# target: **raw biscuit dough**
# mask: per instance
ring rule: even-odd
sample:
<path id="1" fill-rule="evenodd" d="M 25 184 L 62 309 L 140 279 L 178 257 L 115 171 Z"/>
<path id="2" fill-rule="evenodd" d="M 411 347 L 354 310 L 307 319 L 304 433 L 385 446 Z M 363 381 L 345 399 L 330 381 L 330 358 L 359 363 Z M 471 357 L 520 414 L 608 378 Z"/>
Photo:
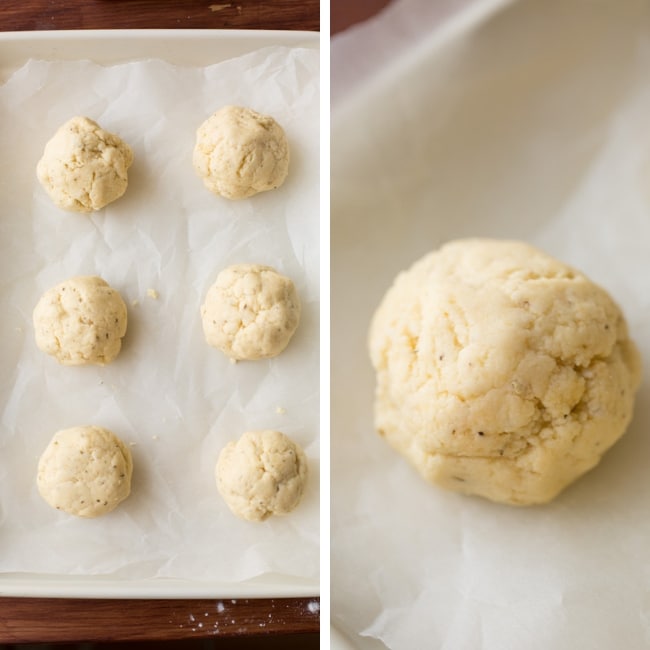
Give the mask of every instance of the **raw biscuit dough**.
<path id="1" fill-rule="evenodd" d="M 92 518 L 108 513 L 129 496 L 133 465 L 130 450 L 115 434 L 104 428 L 96 426 L 80 426 L 58 431 L 54 436 L 41 457 L 38 466 L 37 487 L 44 500 L 52 507 L 79 517 Z"/>
<path id="2" fill-rule="evenodd" d="M 641 375 L 639 352 L 629 337 L 623 314 L 607 293 L 579 272 L 522 242 L 460 239 L 426 256 L 397 277 L 375 314 L 370 328 L 369 346 L 376 377 L 375 424 L 380 433 L 431 482 L 463 493 L 480 495 L 494 501 L 521 505 L 547 502 L 578 477 L 596 465 L 607 449 L 623 434 L 632 416 L 634 397 Z"/>
<path id="3" fill-rule="evenodd" d="M 297 506 L 301 499 L 307 479 L 307 460 L 303 450 L 299 446 L 283 433 L 271 430 L 245 432 L 238 441 L 231 442 L 221 451 L 215 470 L 215 474 L 218 490 L 233 513 L 240 518 L 252 521 L 262 521 L 273 515 L 287 514 Z"/>
<path id="4" fill-rule="evenodd" d="M 94 276 L 80 276 L 62 282 L 44 293 L 34 309 L 33 318 L 36 344 L 43 351 L 51 355 L 64 365 L 107 364 L 116 358 L 121 348 L 121 339 L 125 336 L 127 325 L 127 308 L 118 291 L 110 287 L 102 278 Z"/>
<path id="5" fill-rule="evenodd" d="M 197 130 L 193 161 L 194 168 L 211 192 L 229 199 L 242 199 L 263 191 L 274 189 L 283 184 L 288 173 L 290 155 L 286 135 L 278 123 L 271 117 L 260 114 L 248 108 L 236 106 L 225 106 L 207 119 Z"/>
<path id="6" fill-rule="evenodd" d="M 60 127 L 45 147 L 44 153 L 37 166 L 37 178 L 57 206 L 66 210 L 81 212 L 89 212 L 100 209 L 122 196 L 127 189 L 128 179 L 127 171 L 133 161 L 132 149 L 117 136 L 104 130 L 94 121 L 86 117 L 74 117 Z"/>
<path id="7" fill-rule="evenodd" d="M 294 284 L 290 279 L 279 274 L 272 267 L 250 264 L 239 264 L 228 267 L 219 273 L 215 282 L 208 291 L 201 309 L 202 323 L 207 343 L 223 352 L 233 360 L 253 360 L 270 358 L 278 355 L 285 349 L 299 324 L 301 307 Z"/>

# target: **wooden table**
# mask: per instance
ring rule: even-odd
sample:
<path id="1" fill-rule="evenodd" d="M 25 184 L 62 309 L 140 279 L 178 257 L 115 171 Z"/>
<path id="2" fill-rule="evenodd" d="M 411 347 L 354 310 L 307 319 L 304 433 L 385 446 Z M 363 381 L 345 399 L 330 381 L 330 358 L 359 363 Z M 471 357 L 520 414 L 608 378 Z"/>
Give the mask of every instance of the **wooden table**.
<path id="1" fill-rule="evenodd" d="M 354 25 L 362 22 L 372 17 L 389 4 L 392 0 L 330 0 L 330 30 L 332 35 L 336 34 Z"/>
<path id="2" fill-rule="evenodd" d="M 265 637 L 257 640 L 255 648 L 318 648 L 319 598 L 246 599 L 144 600 L 74 599 L 34 598 L 0 598 L 0 643 L 102 641 L 148 641 L 219 638 L 219 648 L 242 647 L 235 644 L 238 637 L 248 636 Z M 300 635 L 301 645 L 289 645 L 288 636 Z"/>
<path id="3" fill-rule="evenodd" d="M 197 0 L 3 0 L 0 4 L 0 30 L 8 31 L 62 29 L 195 28 L 266 29 L 319 31 L 319 0 Z"/>
<path id="4" fill-rule="evenodd" d="M 307 650 L 318 648 L 319 598 L 213 600 L 84 600 L 41 598 L 0 598 L 0 643 L 74 642 L 87 641 L 150 641 L 219 638 L 219 649 L 242 648 L 242 637 L 247 637 L 246 648 L 278 648 Z M 78 29 L 173 28 L 216 28 L 300 30 L 319 31 L 319 0 L 235 0 L 231 3 L 220 0 L 11 0 L 0 2 L 0 31 Z"/>

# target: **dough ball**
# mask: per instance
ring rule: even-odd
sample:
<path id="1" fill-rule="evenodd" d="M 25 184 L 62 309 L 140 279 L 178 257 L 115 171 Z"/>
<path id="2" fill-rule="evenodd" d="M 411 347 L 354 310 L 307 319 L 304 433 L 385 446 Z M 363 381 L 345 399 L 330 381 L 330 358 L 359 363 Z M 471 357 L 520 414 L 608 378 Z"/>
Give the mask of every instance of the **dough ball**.
<path id="1" fill-rule="evenodd" d="M 289 160 L 289 146 L 284 131 L 272 117 L 262 115 L 248 108 L 236 106 L 226 106 L 211 116 L 198 128 L 193 158 L 194 168 L 211 192 L 229 199 L 240 199 L 249 197 L 259 192 L 270 190 L 281 186 L 288 174 Z"/>
<path id="2" fill-rule="evenodd" d="M 250 264 L 240 264 L 228 267 L 219 273 L 215 282 L 208 291 L 201 309 L 203 329 L 207 343 L 223 352 L 233 360 L 254 360 L 275 357 L 285 349 L 299 324 L 301 307 L 293 282 L 270 267 Z"/>
<path id="3" fill-rule="evenodd" d="M 599 462 L 600 458 L 624 432 L 632 416 L 635 392 L 640 382 L 640 359 L 621 312 L 608 294 L 581 273 L 526 244 L 512 241 L 463 240 L 450 243 L 425 257 L 397 277 L 374 316 L 369 335 L 370 354 L 376 373 L 375 423 L 378 430 L 394 448 L 408 458 L 426 479 L 451 490 L 479 495 L 498 502 L 523 505 L 546 502 Z"/>
<path id="4" fill-rule="evenodd" d="M 38 466 L 37 487 L 44 500 L 52 507 L 80 517 L 93 518 L 110 512 L 129 495 L 133 465 L 130 450 L 116 435 L 107 429 L 95 426 L 80 426 L 58 431 L 54 436 L 41 457 Z"/>
<path id="5" fill-rule="evenodd" d="M 127 325 L 127 308 L 119 293 L 108 285 L 102 278 L 94 276 L 82 276 L 69 279 L 48 290 L 42 295 L 33 312 L 33 320 L 36 344 L 43 351 L 51 355 L 64 365 L 107 364 L 116 358 L 121 348 L 121 339 L 125 336 Z"/>
<path id="6" fill-rule="evenodd" d="M 229 443 L 220 453 L 215 473 L 218 490 L 233 513 L 240 518 L 252 521 L 262 521 L 273 515 L 287 514 L 296 507 L 301 499 L 307 479 L 307 459 L 302 449 L 283 433 L 271 430 L 245 432 L 238 441 Z"/>
<path id="7" fill-rule="evenodd" d="M 37 166 L 37 177 L 46 191 L 57 206 L 66 210 L 81 212 L 89 212 L 100 209 L 123 195 L 127 188 L 128 182 L 127 171 L 133 161 L 132 149 L 117 136 L 106 131 L 91 119 L 84 117 L 74 117 L 60 127 L 45 147 L 44 153 Z"/>

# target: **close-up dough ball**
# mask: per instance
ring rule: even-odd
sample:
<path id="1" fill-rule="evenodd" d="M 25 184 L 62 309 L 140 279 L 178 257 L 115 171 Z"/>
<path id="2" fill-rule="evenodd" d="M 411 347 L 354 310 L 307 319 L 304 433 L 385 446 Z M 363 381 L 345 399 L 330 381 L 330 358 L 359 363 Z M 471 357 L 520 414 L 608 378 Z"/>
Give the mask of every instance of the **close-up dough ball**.
<path id="1" fill-rule="evenodd" d="M 270 430 L 245 432 L 239 440 L 230 442 L 220 453 L 215 472 L 218 490 L 232 512 L 240 518 L 251 521 L 262 521 L 273 515 L 284 515 L 293 510 L 299 503 L 303 494 L 308 474 L 307 459 L 301 447 L 281 432 Z"/>
<path id="2" fill-rule="evenodd" d="M 130 450 L 115 434 L 105 428 L 94 426 L 78 426 L 57 432 L 43 453 L 38 464 L 37 487 L 44 500 L 54 508 L 79 517 L 93 518 L 110 512 L 130 495 L 133 464 Z"/>
<path id="3" fill-rule="evenodd" d="M 239 264 L 230 266 L 220 272 L 207 293 L 201 311 L 203 330 L 207 343 L 235 360 L 255 360 L 275 357 L 285 349 L 299 324 L 301 307 L 293 282 L 270 267 L 252 264 Z"/>
<path id="4" fill-rule="evenodd" d="M 376 374 L 375 424 L 381 435 L 417 468 L 424 478 L 442 487 L 504 503 L 524 505 L 547 502 L 599 462 L 604 453 L 622 436 L 632 417 L 634 398 L 641 376 L 640 358 L 620 309 L 606 291 L 576 270 L 520 241 L 457 240 L 430 254 L 399 275 L 383 299 L 372 320 L 369 337 L 370 354 Z"/>
<path id="5" fill-rule="evenodd" d="M 74 117 L 60 127 L 45 147 L 44 153 L 37 166 L 37 176 L 40 182 L 55 204 L 62 209 L 78 212 L 90 212 L 101 209 L 124 194 L 128 184 L 127 172 L 133 161 L 133 153 L 129 145 L 115 135 L 103 129 L 94 121 L 86 117 Z"/>
<path id="6" fill-rule="evenodd" d="M 283 129 L 272 117 L 260 114 L 246 107 L 234 106 L 225 106 L 207 119 L 197 130 L 193 161 L 194 168 L 210 192 L 229 199 L 243 199 L 258 193 L 277 188 L 282 185 L 287 177 L 290 159 L 288 142 Z"/>
<path id="7" fill-rule="evenodd" d="M 122 340 L 127 330 L 127 308 L 119 292 L 108 285 L 102 278 L 94 276 L 82 276 L 69 279 L 49 289 L 42 295 L 33 312 L 33 321 L 36 343 L 38 347 L 64 365 L 107 364 L 114 360 L 120 351 Z"/>

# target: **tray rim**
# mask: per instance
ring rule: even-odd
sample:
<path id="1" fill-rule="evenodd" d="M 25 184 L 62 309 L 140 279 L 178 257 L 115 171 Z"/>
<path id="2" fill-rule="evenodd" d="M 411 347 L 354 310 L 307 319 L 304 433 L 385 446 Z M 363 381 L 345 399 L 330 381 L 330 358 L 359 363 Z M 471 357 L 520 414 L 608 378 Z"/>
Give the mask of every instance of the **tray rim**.
<path id="1" fill-rule="evenodd" d="M 319 586 L 315 581 L 280 575 L 276 577 L 267 574 L 256 579 L 235 583 L 203 582 L 180 579 L 160 578 L 131 580 L 103 575 L 71 576 L 55 574 L 9 573 L 0 573 L 0 597 L 40 598 L 135 599 L 237 599 L 276 598 L 316 598 L 320 597 Z"/>
<path id="2" fill-rule="evenodd" d="M 196 49 L 189 52 L 185 46 L 200 44 L 217 46 L 225 44 L 247 51 L 274 45 L 320 49 L 320 32 L 279 30 L 179 29 L 102 29 L 98 30 L 60 30 L 14 31 L 0 32 L 0 83 L 4 83 L 9 75 L 29 59 L 66 60 L 90 59 L 101 65 L 111 65 L 150 58 L 159 58 L 174 64 L 191 66 L 208 65 L 230 58 L 239 54 L 228 54 L 219 59 L 201 57 L 211 55 L 215 50 L 200 52 Z M 164 43 L 168 45 L 161 53 L 151 54 L 146 48 L 159 47 Z M 113 46 L 117 43 L 121 46 L 117 49 Z"/>

